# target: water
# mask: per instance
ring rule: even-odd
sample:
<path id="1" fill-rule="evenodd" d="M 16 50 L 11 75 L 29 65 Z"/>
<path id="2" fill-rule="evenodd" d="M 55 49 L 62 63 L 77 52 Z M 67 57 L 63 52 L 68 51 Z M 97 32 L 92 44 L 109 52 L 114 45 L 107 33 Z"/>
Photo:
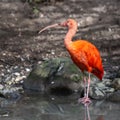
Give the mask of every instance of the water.
<path id="1" fill-rule="evenodd" d="M 92 101 L 92 105 L 91 103 L 88 107 L 81 104 L 78 104 L 77 99 L 78 99 L 78 95 L 64 96 L 43 95 L 42 94 L 34 93 L 32 94 L 28 94 L 23 96 L 20 100 L 16 102 L 16 101 L 9 102 L 9 104 L 4 104 L 0 109 L 0 120 L 119 120 L 120 116 L 120 103 L 113 103 L 105 101 Z M 89 117 L 89 119 L 86 118 Z"/>

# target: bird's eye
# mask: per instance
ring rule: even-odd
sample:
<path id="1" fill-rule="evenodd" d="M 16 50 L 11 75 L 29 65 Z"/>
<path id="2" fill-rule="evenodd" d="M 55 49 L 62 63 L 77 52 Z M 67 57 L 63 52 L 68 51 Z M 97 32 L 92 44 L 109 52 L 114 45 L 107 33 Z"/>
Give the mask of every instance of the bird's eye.
<path id="1" fill-rule="evenodd" d="M 67 24 L 69 24 L 69 21 L 67 21 Z"/>
<path id="2" fill-rule="evenodd" d="M 68 27 L 69 25 L 69 27 L 72 26 L 72 23 L 69 19 L 66 23 Z"/>

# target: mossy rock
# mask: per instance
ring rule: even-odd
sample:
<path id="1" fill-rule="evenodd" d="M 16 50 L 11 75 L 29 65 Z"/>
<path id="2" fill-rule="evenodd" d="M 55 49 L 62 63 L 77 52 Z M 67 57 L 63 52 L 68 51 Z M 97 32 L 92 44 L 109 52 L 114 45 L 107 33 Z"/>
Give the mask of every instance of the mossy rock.
<path id="1" fill-rule="evenodd" d="M 31 72 L 26 80 L 25 80 L 23 84 L 26 89 L 34 90 L 44 92 L 50 92 L 52 90 L 62 89 L 66 90 L 75 91 L 80 91 L 82 87 L 81 83 L 82 79 L 82 74 L 81 72 L 72 61 L 68 58 L 53 58 L 55 59 L 50 59 L 43 62 L 42 64 L 34 66 L 33 70 Z"/>

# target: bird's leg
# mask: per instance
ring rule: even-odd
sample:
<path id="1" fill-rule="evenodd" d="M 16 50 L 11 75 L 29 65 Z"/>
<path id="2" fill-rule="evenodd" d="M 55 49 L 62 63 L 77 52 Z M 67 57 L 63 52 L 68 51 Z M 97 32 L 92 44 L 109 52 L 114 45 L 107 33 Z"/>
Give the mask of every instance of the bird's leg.
<path id="1" fill-rule="evenodd" d="M 89 104 L 87 102 L 85 105 L 84 103 L 85 109 L 85 119 L 83 120 L 91 120 L 89 110 Z"/>
<path id="2" fill-rule="evenodd" d="M 89 92 L 90 82 L 90 72 L 89 75 L 87 85 L 87 91 L 86 88 L 86 78 L 84 76 L 84 97 L 79 99 L 78 102 L 85 104 L 87 103 L 88 104 L 92 103 L 91 102 L 91 101 L 88 96 Z"/>
<path id="3" fill-rule="evenodd" d="M 88 98 L 89 91 L 90 83 L 90 72 L 89 74 L 87 86 L 87 90 L 86 97 Z"/>
<path id="4" fill-rule="evenodd" d="M 85 73 L 83 73 L 83 77 L 84 85 L 84 97 L 85 99 L 87 94 L 86 87 L 87 85 Z"/>
<path id="5" fill-rule="evenodd" d="M 84 72 L 83 71 L 83 76 L 84 88 L 84 97 L 79 99 L 78 102 L 84 103 L 83 102 L 87 96 L 86 97 L 87 93 L 86 86 L 87 86 L 87 82 L 86 77 Z"/>
<path id="6" fill-rule="evenodd" d="M 87 94 L 86 89 L 86 77 L 83 78 L 84 82 L 84 96 L 85 98 Z"/>
<path id="7" fill-rule="evenodd" d="M 91 103 L 91 99 L 90 101 L 88 94 L 89 95 L 90 82 L 90 72 L 89 74 L 87 86 L 87 91 L 85 99 L 83 102 L 83 103 L 87 103 L 90 104 Z"/>

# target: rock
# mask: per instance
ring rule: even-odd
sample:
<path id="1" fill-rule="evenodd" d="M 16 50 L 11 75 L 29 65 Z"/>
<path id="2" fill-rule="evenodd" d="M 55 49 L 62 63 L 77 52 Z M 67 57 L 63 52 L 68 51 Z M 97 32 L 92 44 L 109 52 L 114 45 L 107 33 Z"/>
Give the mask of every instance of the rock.
<path id="1" fill-rule="evenodd" d="M 95 84 L 97 85 L 95 86 L 97 86 L 102 89 L 103 87 L 104 89 L 105 85 L 103 82 L 99 82 Z"/>
<path id="2" fill-rule="evenodd" d="M 4 87 L 1 83 L 0 85 L 0 89 L 1 91 Z"/>
<path id="3" fill-rule="evenodd" d="M 95 86 L 102 90 L 103 91 L 107 94 L 107 93 L 111 93 L 115 91 L 115 89 L 111 87 L 111 80 L 107 79 L 103 79 L 102 82 L 99 82 L 94 85 Z"/>
<path id="4" fill-rule="evenodd" d="M 20 76 L 20 73 L 19 72 L 15 72 L 14 75 L 16 76 Z"/>
<path id="5" fill-rule="evenodd" d="M 109 95 L 107 99 L 109 101 L 116 102 L 120 102 L 120 90 L 117 91 Z"/>
<path id="6" fill-rule="evenodd" d="M 99 100 L 104 99 L 106 97 L 106 93 L 101 89 L 99 87 L 93 86 L 94 87 L 90 87 L 90 90 L 89 95 L 92 99 Z"/>
<path id="7" fill-rule="evenodd" d="M 112 93 L 116 90 L 115 89 L 111 87 L 111 80 L 109 79 L 104 79 L 100 82 L 94 83 L 92 86 L 91 84 L 89 96 L 94 99 L 98 100 L 105 99 L 107 95 L 108 94 Z"/>
<path id="8" fill-rule="evenodd" d="M 11 99 L 15 100 L 20 98 L 20 93 L 22 93 L 23 90 L 22 87 L 15 87 L 7 86 L 3 86 L 5 87 L 1 90 L 0 91 L 0 95 L 5 98 L 10 99 Z M 22 92 L 20 92 L 20 91 L 21 91 Z"/>
<path id="9" fill-rule="evenodd" d="M 102 80 L 102 84 L 104 84 L 106 86 L 110 87 L 112 82 L 112 80 L 111 79 L 107 79 L 103 78 Z"/>
<path id="10" fill-rule="evenodd" d="M 43 91 L 52 92 L 59 90 L 58 91 L 64 90 L 64 92 L 68 90 L 73 91 L 80 91 L 82 87 L 81 81 L 82 79 L 82 73 L 80 71 L 73 63 L 69 58 L 55 58 L 53 59 L 47 60 L 42 63 L 43 64 L 37 65 L 36 65 L 29 75 L 27 79 L 25 81 L 24 79 L 23 85 L 25 89 L 28 89 L 40 91 L 45 92 Z"/>
<path id="11" fill-rule="evenodd" d="M 113 81 L 111 86 L 117 90 L 120 90 L 120 78 L 115 78 Z"/>

